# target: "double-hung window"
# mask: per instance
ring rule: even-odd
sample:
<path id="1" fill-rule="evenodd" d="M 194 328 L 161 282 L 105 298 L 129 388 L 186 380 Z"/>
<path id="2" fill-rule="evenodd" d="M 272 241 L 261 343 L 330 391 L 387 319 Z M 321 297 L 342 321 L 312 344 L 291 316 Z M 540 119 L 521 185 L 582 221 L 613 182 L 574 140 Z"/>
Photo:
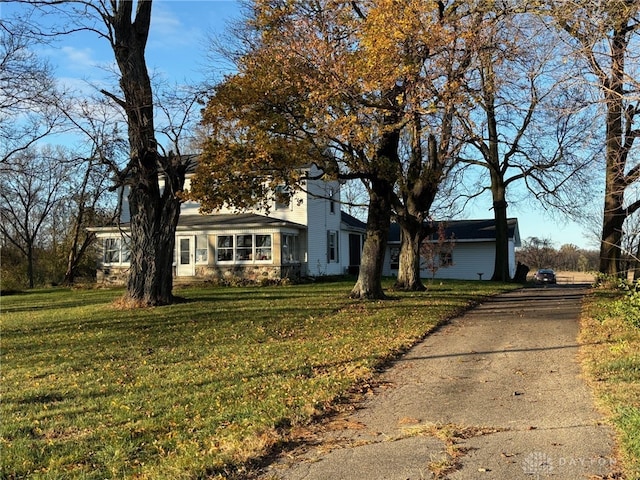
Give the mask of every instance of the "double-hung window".
<path id="1" fill-rule="evenodd" d="M 327 232 L 327 262 L 329 263 L 334 262 L 338 262 L 338 232 L 331 230 Z"/>
<path id="2" fill-rule="evenodd" d="M 105 238 L 103 245 L 103 263 L 112 265 L 123 264 L 129 264 L 131 255 L 129 239 L 125 237 L 113 237 L 109 238 Z"/>
<path id="3" fill-rule="evenodd" d="M 299 262 L 298 237 L 297 235 L 287 234 L 282 235 L 281 253 L 282 263 L 290 263 Z"/>

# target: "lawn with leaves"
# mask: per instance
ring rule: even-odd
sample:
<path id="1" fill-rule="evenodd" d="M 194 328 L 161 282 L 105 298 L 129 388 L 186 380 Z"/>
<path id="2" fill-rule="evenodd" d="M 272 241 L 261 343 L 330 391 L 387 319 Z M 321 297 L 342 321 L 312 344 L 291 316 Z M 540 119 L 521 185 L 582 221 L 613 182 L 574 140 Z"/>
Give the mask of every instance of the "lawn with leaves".
<path id="1" fill-rule="evenodd" d="M 173 306 L 125 311 L 114 306 L 122 290 L 50 290 L 2 297 L 2 390 L 0 438 L 1 478 L 129 478 L 168 479 L 242 476 L 243 468 L 281 442 L 289 427 L 307 423 L 341 401 L 354 387 L 370 378 L 382 364 L 424 336 L 438 324 L 485 297 L 515 286 L 478 282 L 447 282 L 430 286 L 425 293 L 390 292 L 390 301 L 364 302 L 349 300 L 350 281 L 293 286 L 236 288 L 192 287 L 176 291 L 187 301 Z"/>
<path id="2" fill-rule="evenodd" d="M 611 420 L 618 434 L 620 453 L 626 479 L 640 480 L 640 308 L 634 307 L 628 296 L 619 291 L 604 288 L 595 290 L 585 303 L 583 312 L 581 335 L 583 361 L 588 378 L 595 391 L 599 402 Z"/>

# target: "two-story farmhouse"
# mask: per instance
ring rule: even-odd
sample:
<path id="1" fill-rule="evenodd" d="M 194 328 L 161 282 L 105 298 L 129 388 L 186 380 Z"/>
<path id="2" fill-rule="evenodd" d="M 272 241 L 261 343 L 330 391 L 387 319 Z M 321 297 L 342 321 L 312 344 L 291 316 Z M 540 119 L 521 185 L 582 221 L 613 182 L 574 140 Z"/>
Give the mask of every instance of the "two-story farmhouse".
<path id="1" fill-rule="evenodd" d="M 307 180 L 303 191 L 296 191 L 287 204 L 273 201 L 268 215 L 258 210 L 252 212 L 238 213 L 230 209 L 223 209 L 212 214 L 201 214 L 197 202 L 183 202 L 176 234 L 174 277 L 178 279 L 185 278 L 213 279 L 240 278 L 257 281 L 264 279 L 299 278 L 303 276 L 336 275 L 358 271 L 366 224 L 341 210 L 339 181 Z M 104 283 L 123 283 L 127 275 L 130 257 L 128 245 L 129 215 L 125 192 L 120 225 L 94 229 L 104 249 L 98 264 L 98 281 Z M 184 188 L 189 189 L 189 177 Z"/>

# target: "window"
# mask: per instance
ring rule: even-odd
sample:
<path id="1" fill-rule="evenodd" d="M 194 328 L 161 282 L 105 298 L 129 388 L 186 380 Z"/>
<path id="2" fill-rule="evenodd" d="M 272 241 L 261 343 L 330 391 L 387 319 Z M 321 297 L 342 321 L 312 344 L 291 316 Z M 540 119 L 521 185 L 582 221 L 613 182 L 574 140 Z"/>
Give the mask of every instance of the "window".
<path id="1" fill-rule="evenodd" d="M 327 263 L 334 262 L 338 262 L 338 236 L 336 231 L 327 231 Z"/>
<path id="2" fill-rule="evenodd" d="M 399 265 L 400 247 L 392 246 L 394 247 L 390 247 L 390 268 L 393 270 L 397 270 L 399 269 Z"/>
<path id="3" fill-rule="evenodd" d="M 441 252 L 439 253 L 440 261 L 440 266 L 443 267 L 449 267 L 453 265 L 452 257 L 452 253 L 450 252 Z"/>
<path id="4" fill-rule="evenodd" d="M 117 238 L 105 238 L 103 245 L 104 249 L 103 262 L 105 264 L 128 264 L 131 258 L 130 243 L 129 239 L 124 237 L 119 237 Z"/>
<path id="5" fill-rule="evenodd" d="M 253 235 L 236 235 L 236 260 L 242 261 L 253 260 L 252 252 L 253 253 Z"/>
<path id="6" fill-rule="evenodd" d="M 282 237 L 281 254 L 282 262 L 285 263 L 299 262 L 298 243 L 298 236 L 290 234 L 283 234 Z"/>
<path id="7" fill-rule="evenodd" d="M 331 187 L 328 192 L 328 193 L 330 204 L 329 203 L 330 208 L 330 212 L 331 214 L 335 214 L 335 202 L 333 196 L 334 198 L 334 191 Z"/>
<path id="8" fill-rule="evenodd" d="M 272 260 L 271 235 L 256 235 L 256 260 L 266 261 L 267 260 Z"/>
<path id="9" fill-rule="evenodd" d="M 269 234 L 266 235 L 241 234 L 237 235 L 221 235 L 217 237 L 217 247 L 216 262 L 239 262 L 243 263 L 259 261 L 266 262 L 272 261 L 272 236 Z"/>
<path id="10" fill-rule="evenodd" d="M 196 259 L 196 263 L 206 264 L 208 261 L 208 240 L 206 235 L 198 235 L 195 237 Z"/>
<path id="11" fill-rule="evenodd" d="M 233 253 L 233 236 L 229 235 L 223 235 L 217 237 L 217 261 L 220 262 L 229 261 L 233 261 L 234 258 Z"/>
<path id="12" fill-rule="evenodd" d="M 291 199 L 290 198 L 290 191 L 284 186 L 277 186 L 275 192 L 275 210 L 286 210 L 290 208 Z"/>
<path id="13" fill-rule="evenodd" d="M 120 238 L 105 238 L 104 241 L 104 263 L 119 263 L 120 247 Z"/>

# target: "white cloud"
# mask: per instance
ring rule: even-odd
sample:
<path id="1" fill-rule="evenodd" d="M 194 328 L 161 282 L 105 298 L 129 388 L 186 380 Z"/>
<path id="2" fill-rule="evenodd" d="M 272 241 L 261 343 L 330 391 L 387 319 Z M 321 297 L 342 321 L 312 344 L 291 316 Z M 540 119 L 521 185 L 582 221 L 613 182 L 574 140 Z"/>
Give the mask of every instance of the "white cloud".
<path id="1" fill-rule="evenodd" d="M 84 71 L 95 67 L 98 63 L 94 58 L 94 51 L 90 48 L 79 48 L 67 45 L 62 47 L 60 51 L 66 67 L 70 70 Z"/>
<path id="2" fill-rule="evenodd" d="M 185 9 L 181 9 L 180 2 L 167 2 L 157 4 L 152 15 L 150 35 L 150 46 L 157 48 L 163 48 L 172 49 L 177 47 L 181 48 L 188 45 L 195 45 L 195 41 L 201 37 L 202 33 L 197 27 L 190 25 L 184 23 Z"/>

